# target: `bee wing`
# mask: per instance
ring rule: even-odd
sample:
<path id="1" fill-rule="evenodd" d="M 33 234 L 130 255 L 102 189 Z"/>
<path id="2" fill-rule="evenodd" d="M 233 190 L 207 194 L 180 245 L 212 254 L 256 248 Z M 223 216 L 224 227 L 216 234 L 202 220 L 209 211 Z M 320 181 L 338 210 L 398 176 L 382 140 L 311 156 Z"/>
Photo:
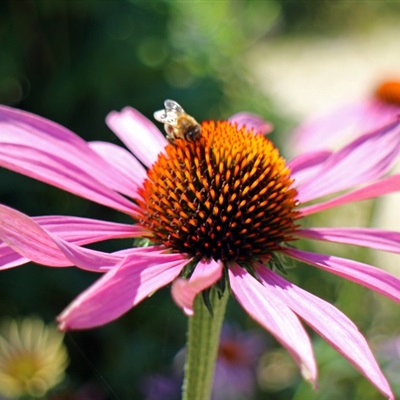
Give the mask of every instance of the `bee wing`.
<path id="1" fill-rule="evenodd" d="M 166 110 L 162 109 L 164 110 L 155 111 L 153 115 L 155 120 L 159 121 L 157 122 L 166 123 L 167 121 L 167 114 Z"/>
<path id="2" fill-rule="evenodd" d="M 165 109 L 163 110 L 156 111 L 154 114 L 154 118 L 158 121 L 162 123 L 171 125 L 175 125 L 179 116 L 180 115 L 184 113 L 185 113 L 182 107 L 176 102 L 168 99 L 164 103 Z"/>
<path id="3" fill-rule="evenodd" d="M 184 109 L 176 102 L 174 100 L 167 99 L 164 103 L 165 109 L 167 113 L 173 113 L 178 115 L 181 114 L 185 113 Z"/>

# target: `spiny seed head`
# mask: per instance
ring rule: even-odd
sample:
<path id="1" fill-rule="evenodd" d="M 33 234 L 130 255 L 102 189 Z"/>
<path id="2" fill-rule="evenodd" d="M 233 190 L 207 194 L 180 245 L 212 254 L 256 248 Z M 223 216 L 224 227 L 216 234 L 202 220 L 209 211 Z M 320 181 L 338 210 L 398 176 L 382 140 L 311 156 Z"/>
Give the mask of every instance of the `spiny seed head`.
<path id="1" fill-rule="evenodd" d="M 225 121 L 216 122 L 211 121 L 201 123 L 201 136 L 194 141 L 179 139 L 168 145 L 148 172 L 148 176 L 139 192 L 140 196 L 137 200 L 143 211 L 139 218 L 139 223 L 150 231 L 149 237 L 155 242 L 163 244 L 172 251 L 186 253 L 199 259 L 210 259 L 226 261 L 251 261 L 258 258 L 268 256 L 285 242 L 292 239 L 291 235 L 295 229 L 297 191 L 291 187 L 292 183 L 290 172 L 278 151 L 269 140 L 264 137 Z"/>

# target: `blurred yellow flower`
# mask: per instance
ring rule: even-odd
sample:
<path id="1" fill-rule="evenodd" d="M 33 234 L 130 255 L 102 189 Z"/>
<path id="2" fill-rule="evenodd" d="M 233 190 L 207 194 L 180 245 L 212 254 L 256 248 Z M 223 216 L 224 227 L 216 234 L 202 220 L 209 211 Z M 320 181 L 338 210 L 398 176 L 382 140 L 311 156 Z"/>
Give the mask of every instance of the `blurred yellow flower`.
<path id="1" fill-rule="evenodd" d="M 34 317 L 28 317 L 19 319 L 4 319 L 0 324 L 0 395 L 13 399 L 23 396 L 42 397 L 53 387 L 63 380 L 65 371 L 68 364 L 68 357 L 66 349 L 63 343 L 63 335 L 54 326 L 46 326 L 41 319 Z"/>

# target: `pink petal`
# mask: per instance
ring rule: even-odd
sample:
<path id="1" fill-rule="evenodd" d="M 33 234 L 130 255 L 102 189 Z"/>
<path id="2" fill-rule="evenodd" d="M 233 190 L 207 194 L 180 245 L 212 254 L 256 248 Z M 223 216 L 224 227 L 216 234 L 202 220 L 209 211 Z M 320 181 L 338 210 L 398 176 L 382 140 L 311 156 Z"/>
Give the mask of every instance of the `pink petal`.
<path id="1" fill-rule="evenodd" d="M 386 379 L 382 373 L 366 341 L 353 322 L 335 307 L 321 299 L 303 290 L 289 282 L 265 267 L 260 265 L 257 269 L 258 276 L 264 284 L 272 291 L 276 292 L 276 296 L 281 298 L 283 302 L 302 318 L 335 349 L 341 354 L 382 392 L 388 398 L 395 399 Z"/>
<path id="2" fill-rule="evenodd" d="M 171 291 L 173 298 L 177 305 L 183 309 L 186 315 L 190 316 L 193 315 L 193 303 L 197 294 L 214 284 L 221 278 L 223 270 L 223 263 L 212 260 L 210 261 L 200 261 L 197 265 L 190 279 L 178 279 L 173 283 Z"/>
<path id="3" fill-rule="evenodd" d="M 400 118 L 396 121 L 377 131 L 360 137 L 336 153 L 329 157 L 318 174 L 297 188 L 298 192 L 298 199 L 302 203 L 361 184 L 363 184 L 381 178 L 389 169 L 399 154 L 400 148 Z"/>
<path id="4" fill-rule="evenodd" d="M 95 282 L 92 286 L 76 298 L 70 305 L 58 318 L 59 326 L 62 330 L 91 328 L 105 324 L 119 317 L 154 292 L 174 280 L 189 261 L 178 254 L 158 254 L 151 251 L 147 255 L 144 248 L 141 253 L 135 252 L 126 258 L 125 262 L 117 268 L 112 269 Z"/>
<path id="5" fill-rule="evenodd" d="M 112 239 L 127 238 L 132 238 L 142 236 L 144 232 L 143 228 L 136 225 L 123 224 L 86 218 L 65 216 L 42 216 L 40 217 L 33 217 L 33 220 L 48 231 L 69 242 L 79 245 L 83 245 Z"/>
<path id="6" fill-rule="evenodd" d="M 238 130 L 245 126 L 249 130 L 253 129 L 254 133 L 259 133 L 264 135 L 270 133 L 274 128 L 271 123 L 266 121 L 259 116 L 255 114 L 247 112 L 241 112 L 231 116 L 227 121 L 237 124 Z"/>
<path id="7" fill-rule="evenodd" d="M 3 106 L 0 106 L 0 166 L 42 181 L 104 205 L 129 213 L 136 207 L 130 202 L 110 188 L 117 188 L 121 193 L 128 194 L 132 192 L 132 184 L 127 177 L 112 167 L 90 149 L 86 142 L 65 128 L 45 119 L 29 113 Z"/>
<path id="8" fill-rule="evenodd" d="M 106 122 L 109 127 L 121 140 L 128 148 L 145 166 L 150 167 L 157 160 L 159 153 L 163 152 L 167 142 L 165 138 L 152 122 L 136 110 L 130 107 L 126 107 L 120 112 L 113 111 L 107 115 Z"/>
<path id="9" fill-rule="evenodd" d="M 332 152 L 328 151 L 318 151 L 320 152 L 307 153 L 303 155 L 297 157 L 289 162 L 288 166 L 291 172 L 291 176 L 295 181 L 295 186 L 298 187 L 313 176 L 316 176 L 323 167 L 324 162 L 331 156 Z"/>
<path id="10" fill-rule="evenodd" d="M 142 254 L 142 253 L 148 256 L 150 253 L 159 254 L 169 254 L 167 249 L 162 245 L 159 245 L 155 246 L 138 247 L 132 248 L 124 248 L 126 249 L 119 250 L 113 253 L 114 254 L 125 257 L 127 256 L 131 256 L 136 253 Z"/>
<path id="11" fill-rule="evenodd" d="M 15 210 L 0 204 L 0 240 L 4 242 L 10 247 L 21 255 L 36 263 L 48 266 L 62 267 L 75 265 L 83 269 L 99 272 L 106 270 L 113 267 L 122 261 L 123 257 L 115 255 L 111 255 L 88 249 L 82 248 L 58 238 L 41 227 L 29 217 Z"/>
<path id="12" fill-rule="evenodd" d="M 146 171 L 142 165 L 133 155 L 123 148 L 114 144 L 105 142 L 95 141 L 97 142 L 88 142 L 89 146 L 107 162 L 127 177 L 134 185 L 135 189 L 129 196 L 134 198 L 137 194 L 137 188 L 141 186 L 147 175 Z"/>
<path id="13" fill-rule="evenodd" d="M 367 247 L 390 252 L 400 253 L 400 232 L 388 231 L 380 229 L 368 228 L 310 228 L 296 231 L 296 235 L 301 236 L 299 237 L 331 242 L 348 244 Z"/>
<path id="14" fill-rule="evenodd" d="M 32 219 L 49 232 L 54 234 L 58 237 L 69 242 L 79 245 L 83 245 L 111 239 L 128 238 L 143 236 L 143 229 L 135 225 L 129 225 L 77 217 L 55 216 L 44 216 L 42 217 L 33 217 Z M 30 260 L 17 253 L 4 243 L 0 243 L 0 270 L 15 267 L 29 262 Z"/>
<path id="15" fill-rule="evenodd" d="M 368 185 L 364 187 L 334 198 L 330 200 L 301 208 L 299 210 L 299 218 L 334 207 L 335 207 L 349 203 L 370 199 L 400 190 L 400 175 L 394 175 Z"/>
<path id="16" fill-rule="evenodd" d="M 242 268 L 233 262 L 229 268 L 229 278 L 231 288 L 235 296 L 244 309 L 248 312 L 250 316 L 271 333 L 290 353 L 298 365 L 304 377 L 315 384 L 317 376 L 317 371 L 311 343 L 307 334 L 297 317 L 269 286 L 264 286 Z"/>
<path id="17" fill-rule="evenodd" d="M 16 252 L 4 243 L 0 242 L 0 270 L 4 270 L 22 265 L 28 263 L 30 260 L 26 258 L 21 256 L 20 254 Z"/>
<path id="18" fill-rule="evenodd" d="M 292 144 L 295 148 L 298 154 L 309 151 L 314 151 L 328 148 L 332 148 L 334 144 L 340 143 L 348 138 L 353 139 L 359 136 L 360 134 L 378 129 L 391 121 L 396 115 L 400 114 L 400 107 L 382 103 L 374 100 L 368 100 L 344 106 L 321 116 L 314 118 L 299 126 L 293 133 L 294 137 Z"/>
<path id="19" fill-rule="evenodd" d="M 304 262 L 357 283 L 373 290 L 397 302 L 400 302 L 400 280 L 392 275 L 384 271 L 370 265 L 347 259 L 322 254 L 318 254 L 295 249 L 285 249 L 284 253 L 293 258 Z"/>
<path id="20" fill-rule="evenodd" d="M 111 189 L 109 189 L 89 175 L 75 164 L 69 161 L 60 159 L 57 154 L 50 154 L 39 149 L 34 149 L 27 146 L 3 144 L 1 144 L 0 151 L 0 165 L 14 171 L 44 182 L 70 192 L 76 195 L 115 209 L 128 214 L 132 214 L 138 207 Z"/>

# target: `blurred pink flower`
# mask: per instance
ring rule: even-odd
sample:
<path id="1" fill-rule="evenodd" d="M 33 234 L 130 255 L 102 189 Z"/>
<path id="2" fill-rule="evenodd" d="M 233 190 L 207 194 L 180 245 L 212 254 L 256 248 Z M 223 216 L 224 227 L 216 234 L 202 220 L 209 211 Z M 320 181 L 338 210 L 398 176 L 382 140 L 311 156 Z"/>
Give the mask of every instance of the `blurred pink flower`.
<path id="1" fill-rule="evenodd" d="M 313 253 L 294 248 L 293 243 L 298 238 L 350 244 L 400 253 L 400 233 L 368 228 L 299 228 L 298 223 L 309 215 L 344 204 L 377 197 L 400 189 L 400 175 L 385 176 L 400 151 L 400 122 L 396 120 L 378 130 L 359 137 L 338 151 L 320 151 L 300 155 L 286 165 L 271 141 L 251 130 L 251 117 L 241 130 L 232 122 L 203 122 L 201 137 L 193 141 L 178 139 L 169 144 L 155 125 L 131 107 L 108 114 L 107 124 L 132 152 L 112 143 L 86 142 L 64 127 L 32 114 L 7 107 L 0 107 L 0 165 L 127 214 L 138 224 L 122 224 L 78 217 L 60 216 L 29 217 L 4 205 L 0 205 L 0 268 L 7 269 L 30 261 L 53 267 L 76 267 L 105 274 L 78 297 L 59 317 L 60 329 L 80 329 L 103 325 L 119 317 L 161 287 L 173 282 L 172 293 L 176 303 L 191 316 L 194 296 L 215 283 L 222 290 L 230 290 L 248 314 L 273 335 L 290 353 L 301 369 L 303 376 L 315 385 L 317 370 L 311 343 L 299 317 L 348 360 L 388 398 L 395 398 L 364 338 L 353 323 L 335 307 L 296 286 L 272 270 L 284 268 L 279 262 L 279 256 L 289 257 L 353 281 L 399 302 L 400 298 L 400 281 L 386 272 L 367 264 L 330 255 Z M 153 244 L 148 247 L 126 249 L 110 254 L 85 248 L 85 244 L 126 237 L 148 237 Z"/>
<path id="2" fill-rule="evenodd" d="M 358 102 L 347 104 L 339 108 L 325 114 L 312 117 L 296 129 L 291 140 L 292 145 L 296 154 L 309 151 L 326 149 L 339 144 L 343 145 L 343 142 L 348 142 L 352 139 L 362 134 L 376 130 L 389 123 L 398 115 L 400 115 L 400 80 L 389 80 L 381 83 L 376 89 L 371 97 Z"/>

